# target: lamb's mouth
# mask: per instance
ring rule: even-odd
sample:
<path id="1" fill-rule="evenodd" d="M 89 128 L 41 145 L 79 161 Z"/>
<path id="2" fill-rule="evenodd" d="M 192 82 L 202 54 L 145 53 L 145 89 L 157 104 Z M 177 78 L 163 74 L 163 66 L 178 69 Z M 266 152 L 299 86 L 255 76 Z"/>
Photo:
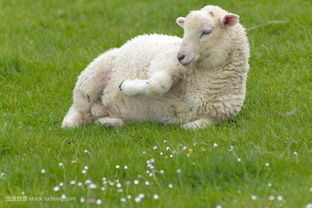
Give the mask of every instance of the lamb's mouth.
<path id="1" fill-rule="evenodd" d="M 192 58 L 191 60 L 185 61 L 183 60 L 179 61 L 181 65 L 185 66 L 190 65 L 190 64 L 193 60 Z"/>

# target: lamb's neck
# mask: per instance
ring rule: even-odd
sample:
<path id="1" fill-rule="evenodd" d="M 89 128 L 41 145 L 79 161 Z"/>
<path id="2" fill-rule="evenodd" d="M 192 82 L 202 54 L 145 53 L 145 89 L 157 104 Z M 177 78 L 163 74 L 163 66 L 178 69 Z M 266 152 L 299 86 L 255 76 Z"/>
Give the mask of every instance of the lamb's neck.
<path id="1" fill-rule="evenodd" d="M 231 94 L 235 91 L 240 90 L 244 81 L 242 76 L 234 71 L 225 69 L 231 69 L 225 65 L 221 65 L 213 68 L 205 69 L 199 68 L 195 68 L 190 71 L 186 77 L 186 81 L 187 89 L 191 89 L 189 93 L 193 93 L 200 92 L 201 96 L 206 96 L 212 98 L 219 95 Z M 195 92 L 190 92 L 193 90 Z"/>
<path id="2" fill-rule="evenodd" d="M 230 50 L 222 49 L 223 51 L 219 50 L 221 49 L 214 48 L 213 49 L 207 50 L 208 51 L 204 54 L 202 54 L 200 60 L 195 64 L 197 69 L 200 70 L 216 70 L 219 68 L 223 68 L 221 67 L 228 64 L 230 60 L 229 61 L 230 54 Z"/>

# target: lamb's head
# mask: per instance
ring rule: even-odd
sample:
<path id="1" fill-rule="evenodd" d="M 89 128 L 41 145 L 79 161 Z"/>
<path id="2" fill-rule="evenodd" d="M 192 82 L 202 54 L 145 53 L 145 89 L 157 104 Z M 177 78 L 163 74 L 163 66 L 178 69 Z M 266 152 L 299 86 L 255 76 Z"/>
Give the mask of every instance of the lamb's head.
<path id="1" fill-rule="evenodd" d="M 184 35 L 182 43 L 179 51 L 177 55 L 177 58 L 182 65 L 187 66 L 192 65 L 196 63 L 207 62 L 213 62 L 217 63 L 221 61 L 215 60 L 221 58 L 218 54 L 224 54 L 228 51 L 232 44 L 228 41 L 232 41 L 229 37 L 230 32 L 234 27 L 237 23 L 239 18 L 237 15 L 230 13 L 216 6 L 207 6 L 202 9 L 197 11 L 193 11 L 188 14 L 186 18 L 182 17 L 177 18 L 176 23 L 184 28 Z"/>

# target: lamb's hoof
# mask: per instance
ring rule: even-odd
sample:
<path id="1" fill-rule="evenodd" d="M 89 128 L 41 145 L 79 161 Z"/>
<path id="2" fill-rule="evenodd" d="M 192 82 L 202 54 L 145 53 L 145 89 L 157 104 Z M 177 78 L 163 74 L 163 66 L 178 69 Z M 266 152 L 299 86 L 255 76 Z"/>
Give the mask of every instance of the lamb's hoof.
<path id="1" fill-rule="evenodd" d="M 132 96 L 131 95 L 129 92 L 128 85 L 127 85 L 129 82 L 129 80 L 125 79 L 127 80 L 124 80 L 120 83 L 119 88 L 120 91 L 124 94 L 128 96 Z"/>
<path id="2" fill-rule="evenodd" d="M 122 93 L 122 84 L 123 84 L 125 80 L 124 80 L 120 83 L 119 88 L 119 89 Z"/>
<path id="3" fill-rule="evenodd" d="M 125 79 L 127 80 L 122 81 L 119 86 L 120 91 L 124 94 L 128 96 L 136 96 L 138 93 L 138 86 L 140 86 L 139 84 L 139 80 L 131 80 Z"/>
<path id="4" fill-rule="evenodd" d="M 101 123 L 104 125 L 104 127 L 109 128 L 113 127 L 113 124 L 109 122 L 108 122 Z"/>
<path id="5" fill-rule="evenodd" d="M 107 128 L 119 128 L 124 126 L 124 122 L 120 119 L 119 118 L 103 117 L 105 118 L 101 118 L 96 121 L 98 123 L 102 125 Z"/>

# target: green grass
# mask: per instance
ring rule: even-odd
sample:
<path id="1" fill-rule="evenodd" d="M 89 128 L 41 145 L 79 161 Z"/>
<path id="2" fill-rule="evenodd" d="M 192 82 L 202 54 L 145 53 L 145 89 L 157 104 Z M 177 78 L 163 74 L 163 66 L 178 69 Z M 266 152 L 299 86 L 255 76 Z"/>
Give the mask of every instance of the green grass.
<path id="1" fill-rule="evenodd" d="M 269 25 L 249 31 L 251 53 L 246 102 L 242 112 L 235 119 L 199 131 L 183 130 L 176 126 L 141 123 L 130 124 L 121 129 L 105 129 L 99 126 L 91 125 L 75 129 L 61 129 L 60 125 L 63 117 L 71 103 L 72 90 L 78 74 L 99 54 L 112 47 L 118 47 L 130 38 L 143 33 L 163 33 L 181 36 L 183 32 L 175 23 L 176 17 L 185 15 L 191 10 L 200 8 L 207 4 L 202 1 L 168 0 L 151 1 L 141 0 L 115 1 L 87 0 L 48 1 L 30 0 L 0 0 L 0 169 L 0 198 L 0 207 L 96 207 L 95 203 L 79 203 L 80 197 L 91 199 L 102 199 L 102 207 L 215 207 L 219 204 L 223 207 L 303 207 L 312 201 L 312 147 L 312 74 L 311 70 L 312 50 L 312 23 L 311 19 L 312 3 L 308 0 L 269 1 L 261 0 L 256 2 L 228 0 L 211 0 L 208 4 L 216 4 L 240 16 L 241 23 L 247 28 L 273 20 L 288 20 L 286 24 Z M 78 199 L 70 202 L 6 202 L 6 196 L 21 196 L 23 191 L 26 196 L 45 197 L 66 195 Z M 109 181 L 120 180 L 124 192 L 118 193 L 117 188 L 108 186 L 104 192 L 100 190 L 104 175 Z M 164 174 L 157 173 L 152 177 L 148 177 L 146 160 L 155 158 L 155 170 L 165 170 Z M 71 180 L 84 182 L 89 178 L 97 185 L 96 189 L 68 185 Z M 146 195 L 140 203 L 135 203 L 134 199 L 140 192 Z M 66 185 L 58 192 L 52 191 L 61 181 Z M 133 198 L 122 203 L 120 198 L 130 194 Z M 177 152 L 171 159 L 167 146 Z M 128 170 L 114 168 L 117 164 L 121 166 L 128 165 Z M 89 167 L 86 175 L 81 174 L 84 166 Z M 159 194 L 159 200 L 152 199 L 154 194 Z M 143 180 L 148 180 L 151 184 L 147 187 Z M 234 152 L 229 151 L 230 145 L 234 145 Z M 137 185 L 132 184 L 135 179 L 141 182 Z M 129 186 L 124 185 L 126 181 L 132 181 Z M 47 174 L 41 174 L 41 169 L 45 169 Z M 257 200 L 252 200 L 251 195 L 256 195 Z M 58 166 L 60 162 L 64 163 L 64 168 Z M 284 198 L 280 201 L 276 198 L 280 195 Z M 274 201 L 269 200 L 270 195 L 275 197 Z M 188 158 L 187 152 L 194 150 Z M 168 188 L 168 184 L 172 184 L 174 188 Z M 153 151 L 155 145 L 159 148 Z"/>

